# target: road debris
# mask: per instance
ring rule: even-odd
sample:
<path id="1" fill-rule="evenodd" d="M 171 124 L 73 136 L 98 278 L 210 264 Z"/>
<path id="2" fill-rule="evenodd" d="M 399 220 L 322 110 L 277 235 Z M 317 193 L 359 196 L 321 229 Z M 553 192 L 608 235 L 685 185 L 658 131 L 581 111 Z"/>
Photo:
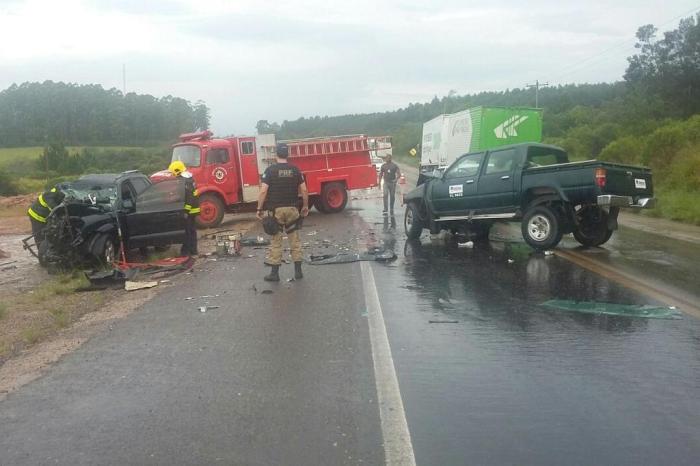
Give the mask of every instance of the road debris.
<path id="1" fill-rule="evenodd" d="M 365 253 L 349 253 L 345 252 L 336 254 L 330 254 L 310 255 L 310 259 L 309 264 L 314 265 L 339 264 L 356 262 L 357 261 L 372 261 L 387 262 L 396 259 L 396 255 L 394 251 L 390 250 L 382 250 L 378 248 L 375 248 Z"/>
<path id="2" fill-rule="evenodd" d="M 472 241 L 467 241 L 464 243 L 456 243 L 458 244 L 458 248 L 465 248 L 472 249 L 474 246 L 474 242 Z"/>
<path id="3" fill-rule="evenodd" d="M 550 250 L 545 250 L 544 253 L 545 256 L 550 256 L 554 254 L 554 251 Z"/>
<path id="4" fill-rule="evenodd" d="M 273 294 L 273 290 L 269 289 L 266 289 L 261 291 L 261 294 Z"/>
<path id="5" fill-rule="evenodd" d="M 625 304 L 598 302 L 577 301 L 567 300 L 555 300 L 544 301 L 541 305 L 551 309 L 567 312 L 577 312 L 587 314 L 593 314 L 615 316 L 652 319 L 681 319 L 683 314 L 674 307 L 655 306 L 634 304 Z"/>
<path id="6" fill-rule="evenodd" d="M 429 320 L 428 323 L 433 324 L 452 324 L 459 323 L 459 321 L 455 320 Z"/>
<path id="7" fill-rule="evenodd" d="M 127 291 L 132 291 L 154 287 L 158 285 L 157 281 L 138 282 L 130 281 L 126 281 L 124 288 Z"/>
<path id="8" fill-rule="evenodd" d="M 240 240 L 241 246 L 266 246 L 270 244 L 269 240 L 262 236 L 255 237 L 245 237 Z"/>
<path id="9" fill-rule="evenodd" d="M 199 310 L 200 313 L 204 313 L 208 311 L 208 310 L 217 309 L 221 306 L 208 306 L 204 305 L 206 306 L 199 306 L 198 310 Z"/>
<path id="10" fill-rule="evenodd" d="M 508 261 L 507 259 L 508 264 L 512 264 L 516 261 L 514 260 L 509 258 Z"/>

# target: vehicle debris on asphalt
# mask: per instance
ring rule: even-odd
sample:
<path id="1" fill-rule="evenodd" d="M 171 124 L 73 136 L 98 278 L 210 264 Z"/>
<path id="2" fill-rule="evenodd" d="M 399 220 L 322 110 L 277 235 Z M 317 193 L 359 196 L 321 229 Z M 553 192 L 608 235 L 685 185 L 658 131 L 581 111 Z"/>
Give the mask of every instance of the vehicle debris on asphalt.
<path id="1" fill-rule="evenodd" d="M 554 299 L 542 303 L 542 306 L 555 310 L 566 312 L 575 312 L 587 314 L 594 314 L 612 316 L 653 319 L 682 319 L 682 314 L 673 306 L 669 307 L 632 304 L 625 304 L 598 302 L 577 301 Z"/>
<path id="2" fill-rule="evenodd" d="M 217 309 L 221 307 L 219 306 L 210 306 L 204 305 L 206 306 L 199 306 L 198 309 L 200 313 L 204 313 L 208 311 L 209 310 Z"/>
<path id="3" fill-rule="evenodd" d="M 130 281 L 126 281 L 124 288 L 127 291 L 133 291 L 143 289 L 152 288 L 159 285 L 157 281 L 148 281 L 140 282 Z"/>

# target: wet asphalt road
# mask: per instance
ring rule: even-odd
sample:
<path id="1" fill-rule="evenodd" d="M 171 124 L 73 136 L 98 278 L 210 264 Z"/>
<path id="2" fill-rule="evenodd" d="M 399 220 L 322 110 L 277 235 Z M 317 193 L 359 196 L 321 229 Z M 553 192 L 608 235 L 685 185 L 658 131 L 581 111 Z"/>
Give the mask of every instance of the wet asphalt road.
<path id="1" fill-rule="evenodd" d="M 535 255 L 519 241 L 496 241 L 468 249 L 429 240 L 427 233 L 419 244 L 405 244 L 399 208 L 394 219 L 382 217 L 377 199 L 354 200 L 347 212 L 333 216 L 312 215 L 302 235 L 316 253 L 337 250 L 322 245 L 324 239 L 343 250 L 356 244 L 393 248 L 399 256 L 391 263 L 371 263 L 384 316 L 417 464 L 428 465 L 500 464 L 696 464 L 700 454 L 700 322 L 692 317 L 662 320 L 566 313 L 540 306 L 550 298 L 630 304 L 660 304 L 556 256 Z M 268 287 L 259 278 L 264 271 L 257 258 L 205 263 L 195 276 L 178 278 L 173 288 L 57 364 L 46 376 L 0 402 L 0 464 L 382 464 L 384 459 L 359 263 L 307 267 L 305 280 Z M 698 295 L 692 247 L 622 230 L 611 246 L 587 252 L 615 264 L 677 285 L 683 292 Z M 201 315 L 187 296 L 219 295 L 209 299 L 220 308 Z M 662 251 L 648 256 L 636 254 L 634 244 Z M 258 293 L 265 287 L 275 291 L 270 296 Z"/>

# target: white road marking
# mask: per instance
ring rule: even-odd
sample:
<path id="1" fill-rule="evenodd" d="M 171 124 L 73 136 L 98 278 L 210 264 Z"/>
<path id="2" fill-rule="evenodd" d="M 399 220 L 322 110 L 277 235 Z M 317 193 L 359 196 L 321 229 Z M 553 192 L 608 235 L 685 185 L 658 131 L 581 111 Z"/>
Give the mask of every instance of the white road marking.
<path id="1" fill-rule="evenodd" d="M 396 374 L 381 307 L 373 273 L 369 262 L 361 261 L 361 267 L 367 312 L 377 394 L 385 453 L 386 464 L 390 466 L 415 466 L 415 459 L 410 434 L 407 423 L 402 399 Z"/>

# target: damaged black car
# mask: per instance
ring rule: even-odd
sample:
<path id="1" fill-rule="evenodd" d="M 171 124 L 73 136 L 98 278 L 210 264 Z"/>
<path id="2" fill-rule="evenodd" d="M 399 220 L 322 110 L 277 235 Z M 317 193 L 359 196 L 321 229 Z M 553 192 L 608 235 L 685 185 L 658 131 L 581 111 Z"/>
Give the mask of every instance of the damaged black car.
<path id="1" fill-rule="evenodd" d="M 50 213 L 42 237 L 38 240 L 37 253 L 40 263 L 50 269 L 63 270 L 85 266 L 107 266 L 119 258 L 120 252 L 152 246 L 159 248 L 165 248 L 172 244 L 180 244 L 184 241 L 186 216 L 184 209 L 185 189 L 183 180 L 175 179 L 154 184 L 143 174 L 136 171 L 131 171 L 118 174 L 86 175 L 73 182 L 63 183 L 57 187 L 65 194 L 65 200 Z"/>

